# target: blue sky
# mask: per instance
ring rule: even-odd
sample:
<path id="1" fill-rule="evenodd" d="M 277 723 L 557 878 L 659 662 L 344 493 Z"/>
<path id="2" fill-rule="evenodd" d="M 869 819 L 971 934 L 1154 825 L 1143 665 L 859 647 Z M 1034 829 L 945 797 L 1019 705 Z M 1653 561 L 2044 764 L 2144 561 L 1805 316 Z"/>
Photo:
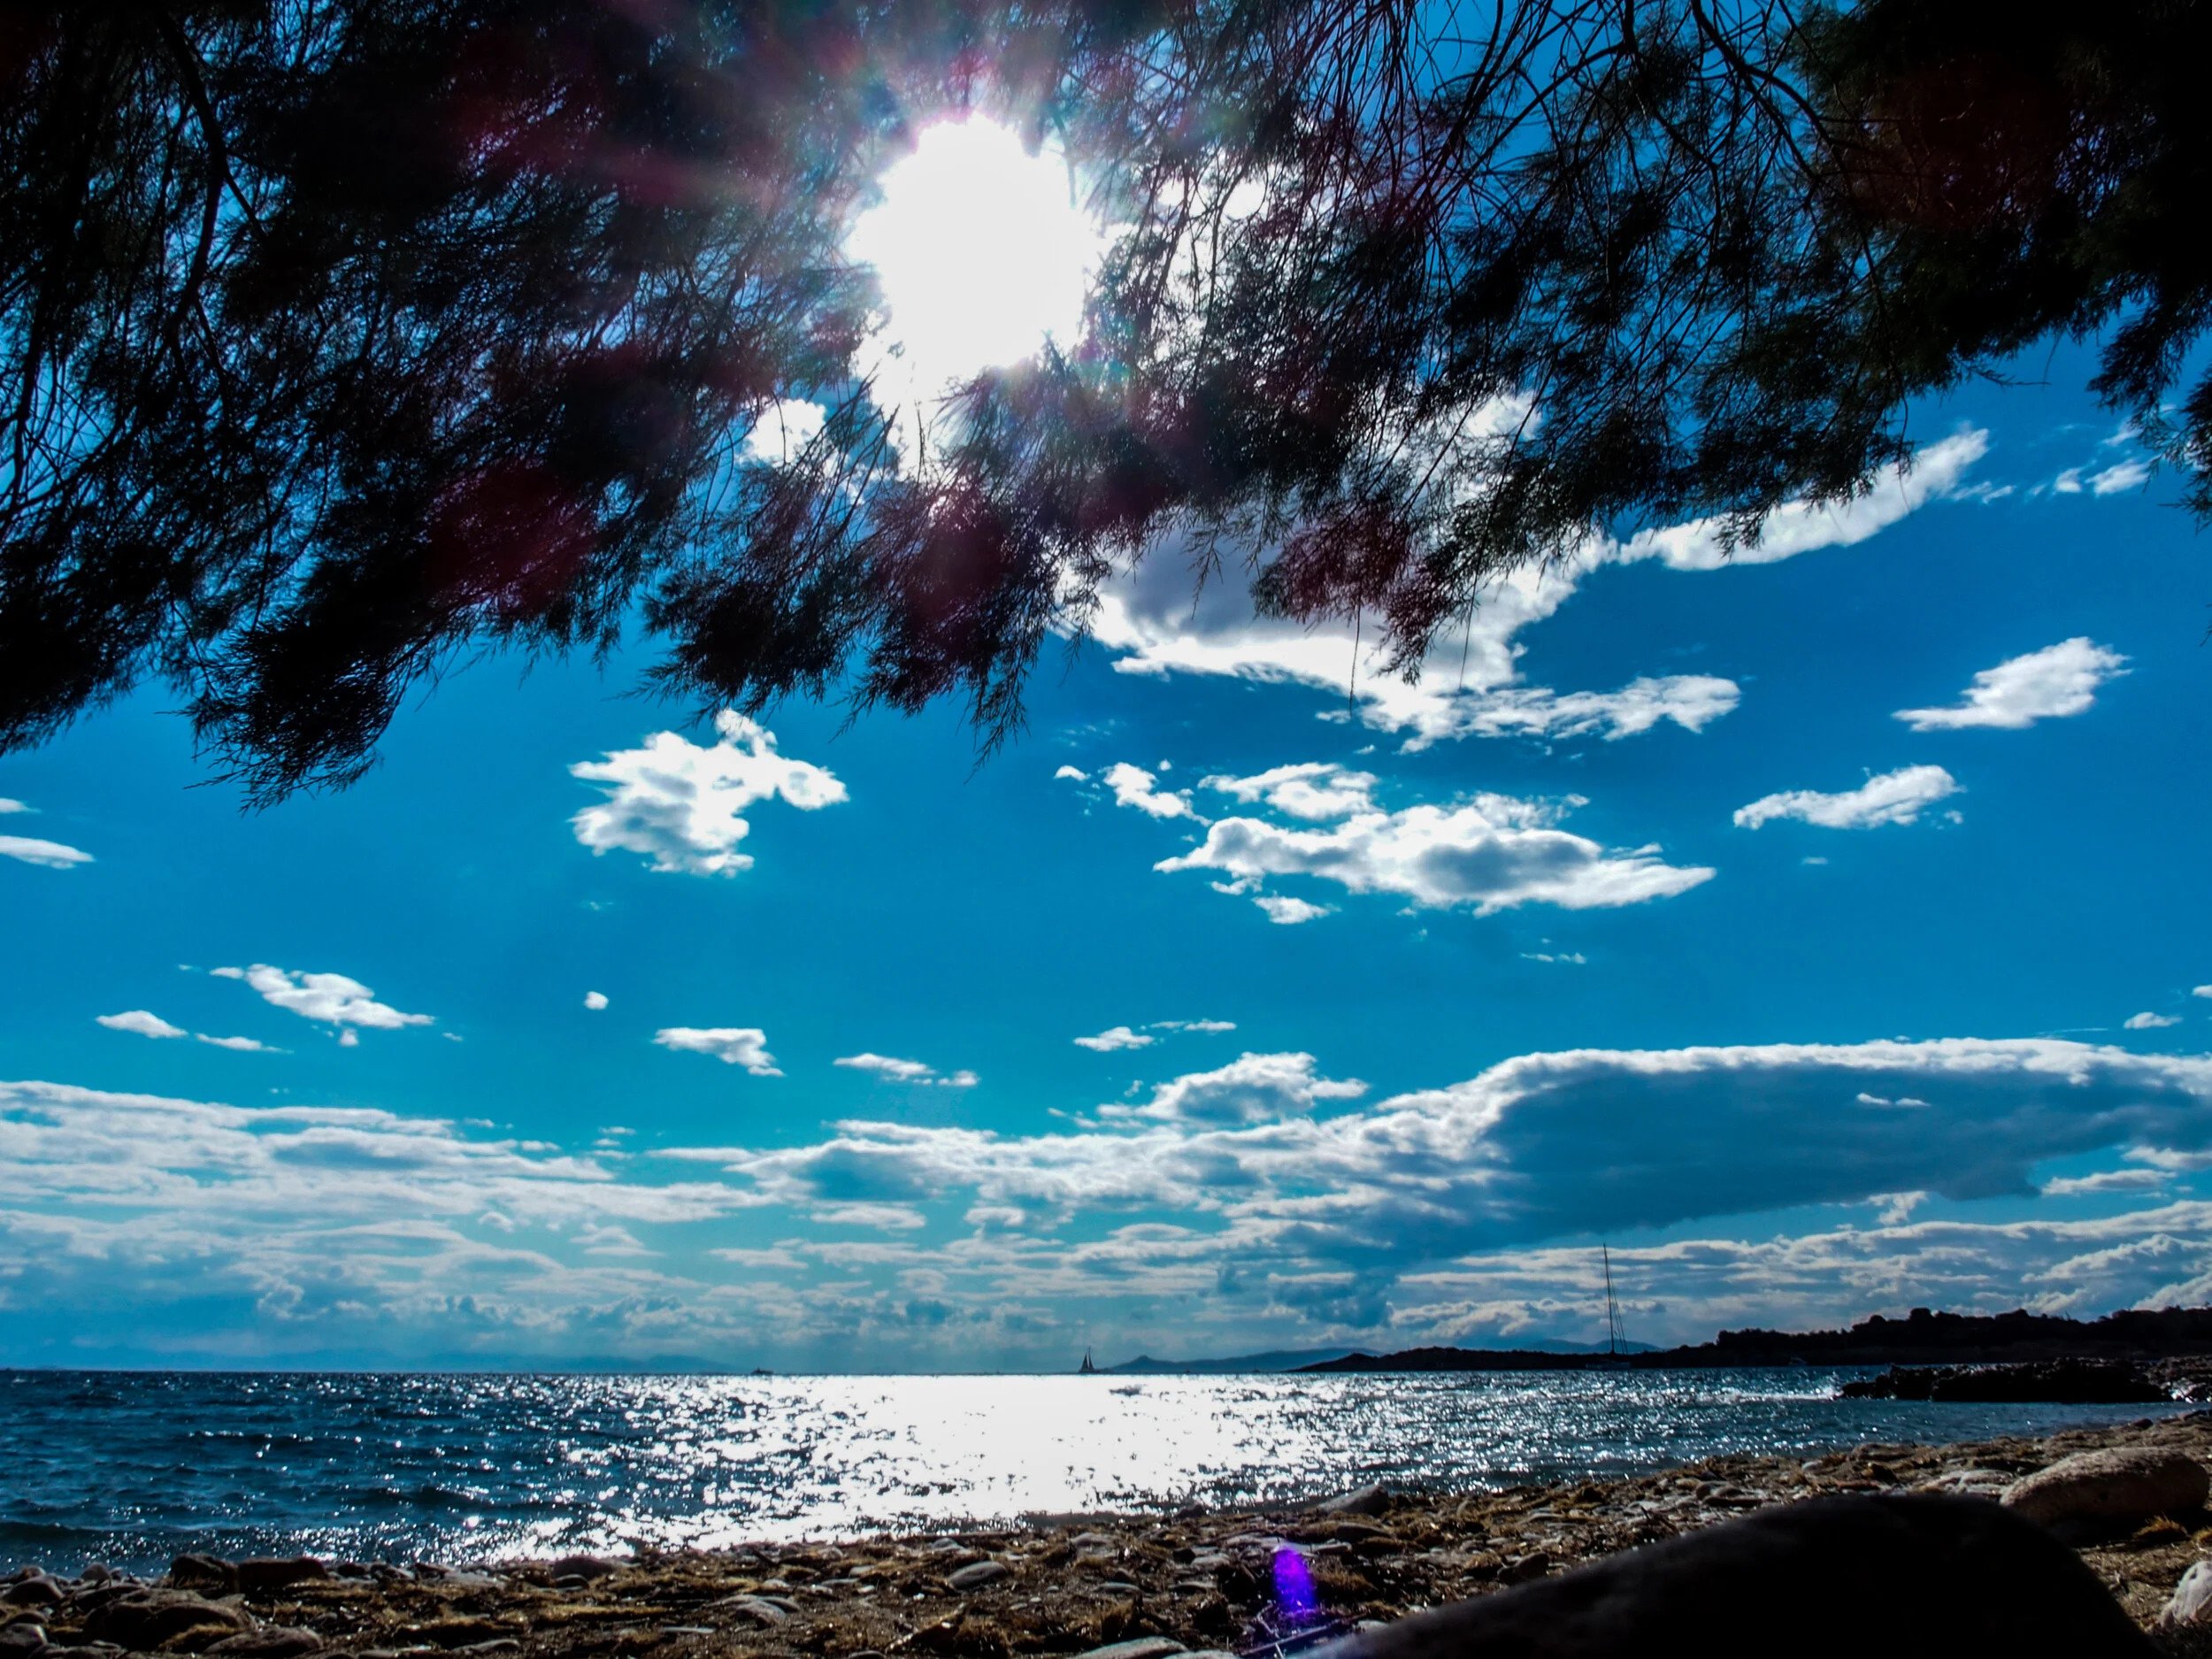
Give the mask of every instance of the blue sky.
<path id="1" fill-rule="evenodd" d="M 1233 584 L 1193 598 L 1171 549 L 1117 585 L 1091 646 L 1038 673 L 1025 735 L 983 765 L 951 710 L 910 720 L 803 705 L 719 726 L 633 694 L 649 641 L 606 665 L 477 662 L 404 710 L 360 786 L 246 817 L 155 689 L 0 767 L 0 1363 L 386 1364 L 689 1361 L 826 1370 L 1064 1365 L 1079 1356 L 1601 1336 L 1595 1246 L 1609 1241 L 1632 1336 L 1663 1342 L 1746 1324 L 1825 1325 L 1920 1303 L 2077 1311 L 2208 1298 L 2212 1132 L 2212 888 L 2202 878 L 2212 588 L 2202 541 L 2129 438 L 2078 391 L 2088 361 L 2062 351 L 2041 385 L 1974 388 L 1916 416 L 1921 465 L 1839 512 L 1792 516 L 1724 567 L 1701 526 L 1592 548 L 1581 568 L 1493 595 L 1412 690 L 1351 669 L 1352 640 L 1256 623 Z"/>

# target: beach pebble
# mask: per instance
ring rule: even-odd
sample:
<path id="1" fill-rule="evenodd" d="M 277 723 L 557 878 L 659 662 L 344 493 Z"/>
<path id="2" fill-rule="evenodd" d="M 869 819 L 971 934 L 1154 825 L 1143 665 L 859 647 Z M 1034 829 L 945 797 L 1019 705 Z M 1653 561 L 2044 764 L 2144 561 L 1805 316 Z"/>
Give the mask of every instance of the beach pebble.
<path id="1" fill-rule="evenodd" d="M 790 1616 L 788 1609 L 771 1600 L 757 1595 L 740 1594 L 721 1599 L 708 1604 L 710 1609 L 724 1611 L 751 1620 L 757 1625 L 771 1626 L 783 1624 Z"/>
<path id="2" fill-rule="evenodd" d="M 36 1623 L 25 1620 L 0 1626 L 0 1655 L 13 1659 L 36 1653 L 47 1645 L 47 1632 Z"/>
<path id="3" fill-rule="evenodd" d="M 1338 1515 L 1371 1515 L 1381 1512 L 1389 1507 L 1393 1495 L 1389 1488 L 1380 1484 L 1369 1484 L 1322 1501 L 1310 1507 L 1317 1513 Z"/>
<path id="4" fill-rule="evenodd" d="M 2189 1514 L 2202 1508 L 2212 1483 L 2203 1465 L 2185 1455 L 2148 1448 L 2113 1448 L 2071 1455 L 2018 1481 L 2007 1489 L 2001 1502 L 2016 1513 L 2047 1526 L 2082 1530 L 2128 1528 L 2158 1516 Z"/>
<path id="5" fill-rule="evenodd" d="M 233 1603 L 211 1601 L 191 1593 L 168 1589 L 135 1588 L 96 1606 L 84 1619 L 84 1633 L 94 1641 L 112 1641 L 131 1651 L 149 1651 L 193 1632 L 204 1633 L 207 1644 L 254 1626 L 250 1616 Z M 188 1650 L 201 1650 L 202 1645 L 185 1642 Z"/>
<path id="6" fill-rule="evenodd" d="M 57 1606 L 65 1599 L 65 1594 L 56 1581 L 42 1574 L 22 1578 L 0 1593 L 0 1603 L 12 1606 L 41 1608 Z"/>
<path id="7" fill-rule="evenodd" d="M 2212 1559 L 2196 1561 L 2185 1573 L 2158 1621 L 2162 1627 L 2169 1628 L 2212 1623 Z"/>
<path id="8" fill-rule="evenodd" d="M 1166 1655 L 1184 1654 L 1186 1650 L 1182 1643 L 1164 1637 L 1146 1637 L 1122 1641 L 1091 1649 L 1079 1655 L 1077 1659 L 1166 1659 Z"/>
<path id="9" fill-rule="evenodd" d="M 1011 1569 L 1003 1563 L 993 1560 L 985 1560 L 960 1568 L 947 1576 L 945 1582 L 953 1590 L 964 1592 L 982 1588 L 1011 1576 Z"/>
<path id="10" fill-rule="evenodd" d="M 211 1655 L 225 1655 L 227 1659 L 297 1659 L 320 1651 L 325 1645 L 323 1639 L 313 1631 L 299 1627 L 271 1626 L 219 1640 L 206 1650 Z"/>

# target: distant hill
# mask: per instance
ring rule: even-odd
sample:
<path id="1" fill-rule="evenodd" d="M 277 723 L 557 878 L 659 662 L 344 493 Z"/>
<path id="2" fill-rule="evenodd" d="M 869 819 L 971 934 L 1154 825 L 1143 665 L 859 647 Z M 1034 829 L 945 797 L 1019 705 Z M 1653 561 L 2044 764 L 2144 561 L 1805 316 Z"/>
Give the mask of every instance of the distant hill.
<path id="1" fill-rule="evenodd" d="M 1710 1343 L 1665 1349 L 1644 1348 L 1608 1363 L 1601 1352 L 1428 1347 L 1378 1356 L 1356 1354 L 1302 1368 L 1320 1372 L 1541 1371 L 1587 1370 L 1618 1362 L 1635 1369 L 1708 1368 L 1812 1364 L 1835 1365 L 1958 1364 L 2085 1358 L 2153 1359 L 2212 1354 L 2212 1309 L 2124 1310 L 2086 1322 L 2016 1310 L 1990 1317 L 1915 1310 L 1901 1321 L 1875 1315 L 1847 1330 L 1792 1333 L 1757 1329 L 1723 1332 Z"/>
<path id="2" fill-rule="evenodd" d="M 1173 1361 L 1141 1356 L 1129 1361 L 1098 1368 L 1102 1373 L 1118 1375 L 1187 1374 L 1223 1374 L 1240 1372 L 1280 1372 L 1311 1369 L 1341 1358 L 1373 1358 L 1364 1351 L 1339 1347 L 1301 1350 L 1276 1350 L 1224 1358 Z"/>

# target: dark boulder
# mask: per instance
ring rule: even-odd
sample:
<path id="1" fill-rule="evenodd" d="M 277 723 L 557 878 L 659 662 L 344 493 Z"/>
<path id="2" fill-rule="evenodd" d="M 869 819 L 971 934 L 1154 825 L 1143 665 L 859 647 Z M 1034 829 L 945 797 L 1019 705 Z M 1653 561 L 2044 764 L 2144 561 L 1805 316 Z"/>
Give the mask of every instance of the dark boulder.
<path id="1" fill-rule="evenodd" d="M 235 1565 L 236 1587 L 249 1597 L 265 1597 L 276 1594 L 299 1583 L 326 1579 L 331 1576 L 325 1563 L 312 1556 L 304 1555 L 289 1558 L 258 1558 L 242 1560 Z"/>
<path id="2" fill-rule="evenodd" d="M 1566 1574 L 1363 1632 L 1328 1649 L 1328 1659 L 1644 1659 L 1658 1655 L 1788 1653 L 1792 1659 L 1951 1659 L 1975 1653 L 2153 1655 L 2157 1651 L 2079 1557 L 2044 1530 L 1986 1500 L 1918 1495 L 1832 1498 L 1767 1509 L 1745 1518 L 1599 1561 Z"/>
<path id="3" fill-rule="evenodd" d="M 171 1589 L 136 1589 L 122 1596 L 104 1602 L 85 1617 L 83 1632 L 92 1642 L 111 1642 L 131 1651 L 148 1651 L 185 1637 L 196 1638 L 179 1643 L 189 1651 L 199 1651 L 228 1635 L 253 1628 L 253 1620 L 242 1608 L 228 1602 L 210 1601 L 194 1594 Z"/>

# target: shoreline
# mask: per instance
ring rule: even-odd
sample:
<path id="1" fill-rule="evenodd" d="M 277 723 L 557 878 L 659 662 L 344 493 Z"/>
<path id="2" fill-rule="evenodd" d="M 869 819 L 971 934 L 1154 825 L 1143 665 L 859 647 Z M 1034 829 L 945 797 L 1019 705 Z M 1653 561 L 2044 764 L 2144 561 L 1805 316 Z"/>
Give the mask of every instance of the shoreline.
<path id="1" fill-rule="evenodd" d="M 916 1655 L 1070 1655 L 1144 1640 L 1114 1659 L 1151 1659 L 1173 1649 L 1281 1655 L 1332 1634 L 1487 1593 L 1765 1507 L 1830 1493 L 1933 1489 L 1995 1495 L 2012 1481 L 2074 1453 L 2116 1446 L 2174 1452 L 2212 1463 L 2212 1410 L 1947 1446 L 1875 1443 L 1809 1458 L 1738 1453 L 1637 1476 L 1467 1493 L 1363 1491 L 1300 1508 L 1258 1506 L 1146 1515 L 1034 1516 L 1014 1524 L 808 1542 L 458 1565 L 180 1560 L 160 1591 L 188 1621 L 144 1646 L 239 1659 L 300 1659 L 308 1654 L 591 1656 L 809 1655 L 812 1659 Z M 25 1594 L 26 1569 L 0 1594 L 0 1650 L 13 1659 L 107 1659 L 119 1627 L 103 1606 L 139 1600 L 121 1574 L 52 1580 Z M 2197 1512 L 2084 1547 L 2080 1552 L 2139 1624 L 2150 1625 L 2189 1564 L 2212 1551 L 2212 1517 Z M 1285 1612 L 1277 1595 L 1277 1553 L 1289 1548 L 1302 1556 L 1319 1611 L 1303 1620 Z"/>

